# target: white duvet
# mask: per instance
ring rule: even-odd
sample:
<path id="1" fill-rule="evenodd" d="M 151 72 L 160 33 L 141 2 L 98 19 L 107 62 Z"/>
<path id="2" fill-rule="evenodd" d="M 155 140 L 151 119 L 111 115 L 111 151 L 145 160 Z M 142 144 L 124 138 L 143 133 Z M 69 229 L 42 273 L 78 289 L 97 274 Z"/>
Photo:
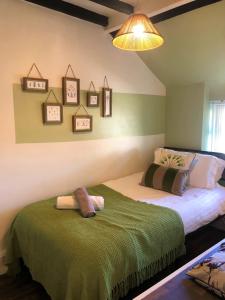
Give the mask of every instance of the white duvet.
<path id="1" fill-rule="evenodd" d="M 193 188 L 189 187 L 182 197 L 170 194 L 169 193 L 142 186 L 139 184 L 141 180 L 143 173 L 140 173 L 136 173 L 129 176 L 105 182 L 104 184 L 109 187 L 136 201 L 140 201 L 170 208 L 176 211 L 181 216 L 184 226 L 185 235 L 192 232 L 216 219 L 220 215 L 225 214 L 225 187 L 219 186 L 213 189 Z"/>

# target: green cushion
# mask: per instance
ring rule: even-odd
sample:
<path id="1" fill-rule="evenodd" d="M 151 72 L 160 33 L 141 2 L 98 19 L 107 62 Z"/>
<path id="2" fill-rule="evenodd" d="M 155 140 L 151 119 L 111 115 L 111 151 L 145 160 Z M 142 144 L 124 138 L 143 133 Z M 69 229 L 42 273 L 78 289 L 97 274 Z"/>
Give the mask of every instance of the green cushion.
<path id="1" fill-rule="evenodd" d="M 181 170 L 173 168 L 170 168 L 158 165 L 159 164 L 152 163 L 144 175 L 141 184 L 142 185 L 153 188 L 161 190 L 177 195 L 182 195 L 184 192 L 186 188 L 189 174 L 189 170 Z"/>
<path id="2" fill-rule="evenodd" d="M 225 187 L 225 168 L 222 174 L 222 176 L 218 182 L 219 184 Z"/>

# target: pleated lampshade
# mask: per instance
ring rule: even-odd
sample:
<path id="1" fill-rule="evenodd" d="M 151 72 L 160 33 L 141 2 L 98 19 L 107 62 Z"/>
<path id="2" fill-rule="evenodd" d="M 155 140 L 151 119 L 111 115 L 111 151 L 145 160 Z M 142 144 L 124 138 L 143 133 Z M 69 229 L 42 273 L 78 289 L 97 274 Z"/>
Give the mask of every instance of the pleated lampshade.
<path id="1" fill-rule="evenodd" d="M 164 41 L 162 37 L 153 25 L 147 16 L 143 14 L 134 14 L 129 17 L 121 27 L 113 40 L 113 45 L 118 48 L 125 50 L 132 51 L 143 51 L 153 49 L 158 47 L 162 45 Z"/>

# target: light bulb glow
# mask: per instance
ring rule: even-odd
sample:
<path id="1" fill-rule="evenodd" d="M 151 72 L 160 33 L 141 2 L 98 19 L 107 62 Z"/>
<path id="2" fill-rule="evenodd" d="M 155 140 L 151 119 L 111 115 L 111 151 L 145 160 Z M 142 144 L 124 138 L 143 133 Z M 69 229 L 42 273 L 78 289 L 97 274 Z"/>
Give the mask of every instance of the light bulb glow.
<path id="1" fill-rule="evenodd" d="M 143 25 L 142 24 L 138 24 L 134 26 L 133 25 L 132 32 L 133 32 L 135 37 L 141 37 L 143 34 L 145 29 Z"/>
<path id="2" fill-rule="evenodd" d="M 113 39 L 113 45 L 118 48 L 123 50 L 132 51 L 143 51 L 153 49 L 158 47 L 162 45 L 164 41 L 162 37 L 146 15 L 142 14 L 133 14 L 125 21 Z"/>

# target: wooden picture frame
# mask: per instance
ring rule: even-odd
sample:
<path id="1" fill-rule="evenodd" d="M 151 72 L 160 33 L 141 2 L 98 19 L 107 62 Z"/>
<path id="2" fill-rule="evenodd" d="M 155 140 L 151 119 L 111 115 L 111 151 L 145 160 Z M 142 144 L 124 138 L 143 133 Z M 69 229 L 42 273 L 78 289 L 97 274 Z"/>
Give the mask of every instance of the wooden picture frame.
<path id="1" fill-rule="evenodd" d="M 63 121 L 63 108 L 62 104 L 56 103 L 42 103 L 42 107 L 43 123 L 46 124 L 61 124 Z"/>
<path id="2" fill-rule="evenodd" d="M 88 92 L 87 93 L 87 107 L 98 107 L 99 105 L 99 93 L 90 91 Z"/>
<path id="3" fill-rule="evenodd" d="M 92 116 L 88 115 L 74 115 L 72 118 L 72 125 L 73 131 L 74 133 L 79 132 L 88 132 L 92 131 L 92 122 L 93 124 Z"/>
<path id="4" fill-rule="evenodd" d="M 102 116 L 105 117 L 111 117 L 112 115 L 112 89 L 110 88 L 103 88 L 102 93 Z"/>
<path id="5" fill-rule="evenodd" d="M 48 91 L 48 79 L 39 78 L 23 77 L 22 80 L 22 90 L 25 91 L 34 92 L 47 93 Z"/>
<path id="6" fill-rule="evenodd" d="M 63 105 L 68 106 L 78 106 L 80 103 L 80 79 L 69 77 L 63 77 L 62 80 L 62 91 L 63 101 Z"/>

